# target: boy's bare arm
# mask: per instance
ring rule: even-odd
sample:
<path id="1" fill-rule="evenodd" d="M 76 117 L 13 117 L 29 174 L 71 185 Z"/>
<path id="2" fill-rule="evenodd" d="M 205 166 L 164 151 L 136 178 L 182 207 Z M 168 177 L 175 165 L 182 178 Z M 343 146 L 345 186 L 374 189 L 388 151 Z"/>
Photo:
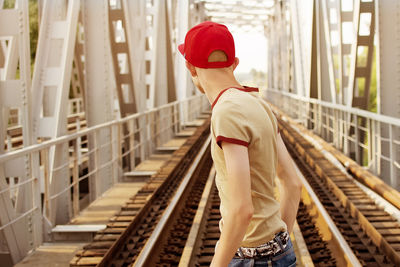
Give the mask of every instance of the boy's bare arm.
<path id="1" fill-rule="evenodd" d="M 219 242 L 211 266 L 227 266 L 242 241 L 253 214 L 253 206 L 251 196 L 251 191 L 250 168 L 249 164 L 248 151 L 247 147 L 226 142 L 222 142 L 222 146 L 224 154 L 227 172 L 227 179 L 224 192 L 227 196 L 228 200 L 225 207 L 227 211 L 227 215 L 224 218 L 224 222 Z"/>
<path id="2" fill-rule="evenodd" d="M 280 179 L 282 185 L 281 192 L 281 216 L 283 220 L 286 224 L 288 228 L 289 233 L 292 231 L 296 216 L 300 199 L 301 193 L 302 184 L 294 167 L 294 163 L 289 153 L 288 152 L 280 134 L 278 134 L 277 139 L 277 149 L 278 159 L 277 174 Z"/>

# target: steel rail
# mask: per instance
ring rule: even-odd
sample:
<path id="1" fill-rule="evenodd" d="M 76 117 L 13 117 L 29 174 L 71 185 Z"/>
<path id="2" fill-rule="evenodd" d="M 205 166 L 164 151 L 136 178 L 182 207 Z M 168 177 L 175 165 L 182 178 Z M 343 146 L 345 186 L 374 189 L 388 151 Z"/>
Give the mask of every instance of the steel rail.
<path id="1" fill-rule="evenodd" d="M 173 213 L 187 188 L 188 185 L 193 176 L 193 174 L 199 165 L 200 160 L 202 159 L 210 143 L 211 139 L 211 135 L 209 135 L 193 162 L 182 181 L 173 198 L 167 208 L 164 212 L 161 218 L 156 227 L 149 238 L 144 247 L 141 251 L 133 265 L 134 266 L 146 266 L 146 262 L 152 257 L 152 252 L 156 244 Z"/>
<path id="2" fill-rule="evenodd" d="M 205 223 L 203 219 L 209 202 L 210 202 L 211 192 L 214 185 L 214 182 L 216 171 L 214 167 L 212 167 L 208 178 L 199 204 L 198 209 L 194 218 L 192 227 L 191 227 L 189 235 L 179 263 L 178 267 L 185 267 L 190 265 L 191 261 L 198 238 L 200 236 L 200 232 L 201 226 Z"/>
<path id="3" fill-rule="evenodd" d="M 335 166 L 321 153 L 315 147 L 311 149 L 303 147 L 302 143 L 306 140 L 301 132 L 296 131 L 280 118 L 282 125 L 282 133 L 291 145 L 291 149 L 299 161 L 305 166 L 305 170 L 310 173 L 315 173 L 319 178 L 314 180 L 318 183 L 317 188 L 320 187 L 331 201 L 337 209 L 344 211 L 343 215 L 348 218 L 344 220 L 353 220 L 361 226 L 362 231 L 355 229 L 353 223 L 351 227 L 365 247 L 370 251 L 370 246 L 362 239 L 361 235 L 366 234 L 379 251 L 391 261 L 397 265 L 400 264 L 400 258 L 393 247 L 389 243 L 394 241 L 389 241 L 384 238 L 385 233 L 385 229 L 389 230 L 395 224 L 388 224 L 383 228 L 378 226 L 375 229 L 374 222 L 368 220 L 372 215 L 367 213 L 365 210 L 366 205 L 372 205 L 367 209 L 372 211 L 374 206 L 379 213 L 379 209 L 375 203 L 368 204 L 369 199 L 357 199 L 353 192 L 360 192 L 365 193 L 344 175 L 340 178 L 336 175 L 330 176 L 329 166 Z M 373 260 L 385 265 L 384 259 L 380 260 L 380 255 L 373 254 Z M 391 216 L 383 214 L 382 216 L 388 216 L 387 219 Z M 364 210 L 361 212 L 357 207 Z M 326 184 L 322 187 L 322 183 Z M 344 214 L 348 212 L 348 216 Z M 349 196 L 346 195 L 348 191 Z M 348 236 L 345 232 L 344 235 Z M 337 225 L 340 227 L 340 223 Z"/>
<path id="4" fill-rule="evenodd" d="M 322 219 L 324 224 L 328 227 L 332 239 L 329 243 L 333 245 L 336 249 L 342 253 L 335 255 L 337 259 L 342 258 L 343 261 L 347 263 L 347 266 L 362 266 L 345 239 L 318 198 L 310 185 L 301 172 L 296 164 L 294 164 L 296 172 L 300 178 L 303 185 L 302 196 L 303 202 L 316 208 L 315 211 L 319 214 L 318 219 Z"/>
<path id="5" fill-rule="evenodd" d="M 395 189 L 390 186 L 369 171 L 360 166 L 354 161 L 338 150 L 332 145 L 328 143 L 319 136 L 305 128 L 302 124 L 298 123 L 282 111 L 277 108 L 274 104 L 270 104 L 273 109 L 283 120 L 288 122 L 292 127 L 295 130 L 305 137 L 304 138 L 320 150 L 326 156 L 329 152 L 328 160 L 332 162 L 332 156 L 346 169 L 346 173 L 348 172 L 356 179 L 367 186 L 386 200 L 400 210 L 400 193 Z M 324 149 L 327 153 L 323 152 Z"/>

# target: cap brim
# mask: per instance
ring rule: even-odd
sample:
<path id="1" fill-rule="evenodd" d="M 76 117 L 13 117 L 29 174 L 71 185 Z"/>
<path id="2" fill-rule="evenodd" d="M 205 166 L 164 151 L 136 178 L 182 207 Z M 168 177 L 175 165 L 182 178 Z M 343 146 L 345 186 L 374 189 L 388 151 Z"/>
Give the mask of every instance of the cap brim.
<path id="1" fill-rule="evenodd" d="M 182 44 L 178 46 L 178 49 L 183 56 L 184 54 L 184 46 L 185 48 L 184 44 Z"/>

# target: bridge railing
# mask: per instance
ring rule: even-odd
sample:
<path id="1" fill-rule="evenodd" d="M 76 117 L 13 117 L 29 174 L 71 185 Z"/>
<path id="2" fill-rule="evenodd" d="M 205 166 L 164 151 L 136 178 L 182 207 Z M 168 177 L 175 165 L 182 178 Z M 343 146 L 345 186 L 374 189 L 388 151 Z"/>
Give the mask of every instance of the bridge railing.
<path id="1" fill-rule="evenodd" d="M 210 104 L 204 95 L 190 97 L 186 100 L 173 102 L 153 109 L 99 125 L 82 129 L 77 128 L 75 133 L 49 140 L 0 155 L 0 236 L 5 238 L 5 243 L 1 247 L 1 253 L 6 256 L 7 252 L 14 263 L 23 258 L 29 250 L 34 249 L 45 240 L 51 240 L 52 228 L 59 224 L 65 224 L 115 183 L 122 180 L 123 173 L 133 171 L 135 166 L 148 157 L 156 147 L 166 142 L 182 129 L 187 122 L 195 119 L 201 112 L 209 110 Z M 60 153 L 51 160 L 52 153 Z"/>
<path id="2" fill-rule="evenodd" d="M 346 106 L 304 97 L 295 94 L 273 89 L 267 89 L 265 93 L 267 100 L 278 107 L 292 118 L 295 119 L 333 145 L 347 155 L 376 175 L 382 178 L 387 183 L 399 191 L 400 163 L 400 119 Z"/>

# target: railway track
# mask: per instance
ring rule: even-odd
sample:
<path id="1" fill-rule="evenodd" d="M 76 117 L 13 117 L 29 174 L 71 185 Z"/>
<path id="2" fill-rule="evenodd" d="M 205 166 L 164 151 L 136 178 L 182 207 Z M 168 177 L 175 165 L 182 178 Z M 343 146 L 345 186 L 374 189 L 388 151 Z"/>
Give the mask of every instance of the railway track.
<path id="1" fill-rule="evenodd" d="M 206 184 L 212 182 L 213 177 L 210 173 L 212 162 L 210 151 L 210 147 L 208 146 L 204 155 L 197 165 L 195 171 L 187 177 L 187 183 L 180 186 L 174 199 L 166 211 L 143 249 L 133 263 L 133 266 L 176 266 L 178 265 L 195 216 L 201 199 L 204 188 Z"/>
<path id="2" fill-rule="evenodd" d="M 76 256 L 70 261 L 70 266 L 128 266 L 134 262 L 154 230 L 163 213 L 171 203 L 174 195 L 188 170 L 195 167 L 197 163 L 202 157 L 198 151 L 205 151 L 208 146 L 210 120 L 208 118 L 181 147 L 172 154 L 171 158 L 161 168 L 136 195 L 132 197 L 130 201 L 124 205 L 119 213 L 113 218 L 109 222 L 106 229 L 97 233 L 92 242 L 76 253 Z"/>
<path id="3" fill-rule="evenodd" d="M 399 266 L 397 260 L 399 244 L 397 234 L 400 228 L 397 220 L 377 206 L 373 200 L 369 198 L 367 194 L 333 164 L 330 162 L 307 141 L 287 124 L 283 121 L 279 120 L 282 135 L 289 150 L 305 180 L 307 193 L 303 193 L 297 216 L 297 220 L 311 257 L 315 266 Z M 215 246 L 219 236 L 218 222 L 221 217 L 218 210 L 219 200 L 215 187 L 210 194 L 211 203 L 207 208 L 198 235 L 198 240 L 186 245 L 190 248 L 188 253 L 184 253 L 178 266 L 210 266 Z M 387 240 L 380 240 L 380 245 L 375 244 L 378 233 Z M 337 188 L 334 187 L 333 182 L 338 183 Z M 360 208 L 359 214 L 354 208 Z M 370 229 L 371 224 L 375 229 Z M 363 219 L 363 215 L 368 221 Z"/>
<path id="4" fill-rule="evenodd" d="M 162 175 L 162 171 L 127 204 L 102 233 L 97 234 L 94 241 L 79 252 L 71 262 L 71 266 L 209 266 L 213 256 L 216 243 L 219 238 L 219 197 L 213 181 L 215 173 L 207 146 L 203 144 L 202 148 L 193 146 L 192 159 L 188 154 L 178 150 L 175 156 L 192 162 L 197 150 L 201 152 L 191 170 L 182 180 L 169 183 L 167 177 L 175 175 Z M 354 180 L 332 163 L 306 139 L 287 123 L 278 117 L 280 131 L 288 149 L 302 175 L 304 187 L 297 220 L 311 257 L 315 266 L 400 266 L 400 224 L 395 218 L 381 208 L 357 184 Z M 208 124 L 199 128 L 188 144 L 207 135 Z M 173 157 L 172 161 L 176 166 L 177 159 Z M 166 168 L 171 174 L 173 168 Z"/>
<path id="5" fill-rule="evenodd" d="M 329 214 L 352 250 L 360 262 L 364 266 L 400 266 L 400 225 L 398 221 L 380 207 L 351 179 L 328 160 L 301 135 L 280 118 L 279 123 L 284 140 L 294 160 Z"/>

